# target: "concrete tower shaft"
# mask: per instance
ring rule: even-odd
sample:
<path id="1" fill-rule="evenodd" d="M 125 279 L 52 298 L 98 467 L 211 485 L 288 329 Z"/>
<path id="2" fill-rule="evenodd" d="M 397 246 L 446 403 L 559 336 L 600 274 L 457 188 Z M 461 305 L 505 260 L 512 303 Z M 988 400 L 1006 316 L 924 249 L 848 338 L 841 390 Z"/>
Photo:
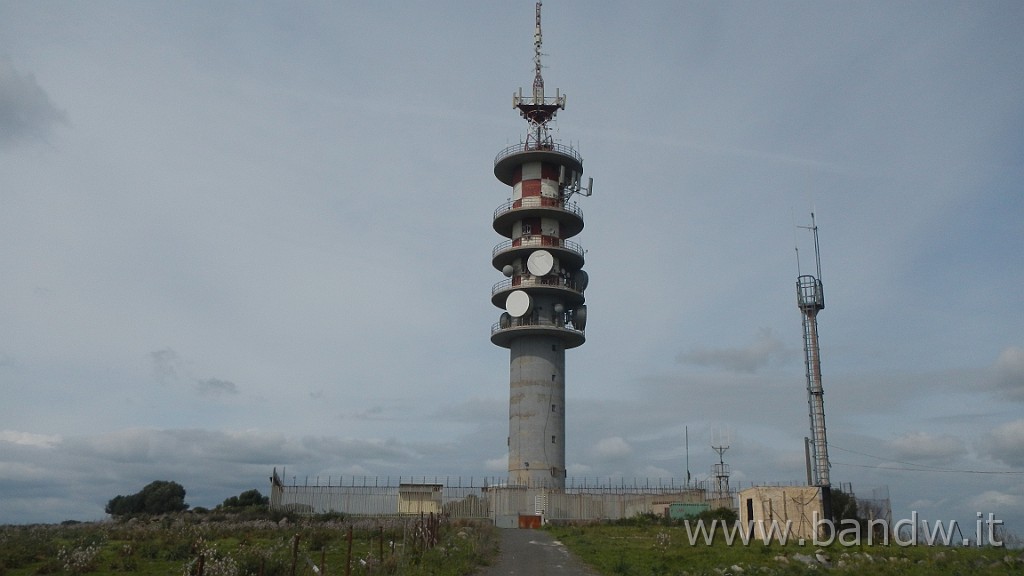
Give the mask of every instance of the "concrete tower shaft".
<path id="1" fill-rule="evenodd" d="M 492 343 L 510 349 L 509 462 L 510 482 L 521 485 L 563 488 L 565 478 L 565 350 L 583 345 L 586 319 L 585 292 L 589 279 L 582 269 L 585 261 L 583 247 L 569 239 L 583 229 L 582 210 L 567 198 L 568 180 L 563 174 L 582 174 L 582 162 L 571 149 L 543 150 L 524 144 L 503 151 L 495 161 L 495 175 L 504 183 L 511 186 L 511 198 L 494 212 L 493 228 L 507 238 L 492 250 L 492 265 L 508 277 L 492 287 L 492 304 L 505 310 L 491 332 Z"/>
<path id="2" fill-rule="evenodd" d="M 510 188 L 509 199 L 495 210 L 492 223 L 494 231 L 506 238 L 492 250 L 492 265 L 507 277 L 492 287 L 491 302 L 503 311 L 491 330 L 491 342 L 510 350 L 509 459 L 509 480 L 511 484 L 558 489 L 565 487 L 565 350 L 582 345 L 585 340 L 586 309 L 584 293 L 589 280 L 584 270 L 584 249 L 572 239 L 585 227 L 581 209 L 570 199 L 573 194 L 589 195 L 589 188 L 579 186 L 583 170 L 582 159 L 573 148 L 553 142 L 547 125 L 565 104 L 565 96 L 545 97 L 540 70 L 540 6 L 537 2 L 535 45 L 536 72 L 532 97 L 514 96 L 513 104 L 529 124 L 525 140 L 500 152 L 495 159 L 494 174 L 498 180 Z"/>
<path id="3" fill-rule="evenodd" d="M 547 336 L 517 337 L 510 347 L 510 391 L 508 447 L 509 451 L 509 476 L 511 484 L 564 488 L 565 468 L 565 388 L 564 374 L 565 360 L 564 346 L 559 338 Z"/>

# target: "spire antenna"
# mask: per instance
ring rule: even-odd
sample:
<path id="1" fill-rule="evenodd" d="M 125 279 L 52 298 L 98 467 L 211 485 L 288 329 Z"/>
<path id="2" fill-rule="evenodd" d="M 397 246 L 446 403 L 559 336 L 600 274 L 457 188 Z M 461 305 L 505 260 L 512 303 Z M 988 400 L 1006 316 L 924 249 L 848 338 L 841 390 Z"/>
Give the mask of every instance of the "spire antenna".
<path id="1" fill-rule="evenodd" d="M 548 122 L 554 118 L 558 110 L 565 108 L 565 96 L 560 94 L 557 89 L 555 97 L 549 97 L 545 95 L 544 83 L 542 75 L 542 36 L 541 17 L 542 1 L 537 1 L 535 13 L 534 54 L 535 73 L 532 90 L 532 98 L 523 98 L 522 87 L 513 97 L 513 105 L 530 124 L 530 129 L 527 135 L 527 147 L 534 149 L 548 149 L 552 148 L 553 140 L 549 131 Z"/>
<path id="2" fill-rule="evenodd" d="M 534 53 L 535 75 L 533 86 L 533 104 L 543 104 L 544 100 L 544 84 L 542 76 L 542 54 L 541 50 L 542 44 L 542 36 L 541 15 L 542 1 L 537 1 L 536 8 L 534 43 L 535 55 Z"/>

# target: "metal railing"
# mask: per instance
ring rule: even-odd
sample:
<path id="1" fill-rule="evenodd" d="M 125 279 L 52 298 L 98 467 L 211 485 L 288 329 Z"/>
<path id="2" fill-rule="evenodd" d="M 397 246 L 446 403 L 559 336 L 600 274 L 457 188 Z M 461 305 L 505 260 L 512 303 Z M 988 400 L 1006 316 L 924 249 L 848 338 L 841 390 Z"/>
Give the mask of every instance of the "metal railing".
<path id="1" fill-rule="evenodd" d="M 495 246 L 492 252 L 492 258 L 501 252 L 517 248 L 543 248 L 548 247 L 564 249 L 575 253 L 582 257 L 584 254 L 582 247 L 577 243 L 573 241 L 539 235 L 532 235 L 504 241 Z"/>
<path id="2" fill-rule="evenodd" d="M 798 299 L 798 307 L 802 310 L 820 310 L 824 308 L 823 290 L 821 281 L 810 275 L 802 275 L 798 277 L 797 285 Z"/>
<path id="3" fill-rule="evenodd" d="M 582 211 L 577 202 L 568 202 L 555 198 L 551 198 L 540 196 L 528 196 L 519 199 L 509 200 L 497 208 L 494 212 L 492 219 L 496 219 L 500 216 L 510 211 L 527 208 L 535 208 L 539 207 L 556 209 L 568 212 L 582 219 L 583 218 Z"/>
<path id="4" fill-rule="evenodd" d="M 552 152 L 571 157 L 582 165 L 582 158 L 576 150 L 569 146 L 557 143 L 539 144 L 532 142 L 526 143 L 520 143 L 509 146 L 504 149 L 495 157 L 494 164 L 496 165 L 505 158 L 517 154 L 536 151 L 547 152 Z"/>
<path id="5" fill-rule="evenodd" d="M 503 326 L 501 320 L 491 326 L 491 335 L 503 330 L 519 328 L 539 328 L 561 330 L 576 333 L 581 335 L 585 335 L 584 330 L 578 329 L 567 324 L 563 323 L 556 323 L 547 318 L 542 319 L 524 316 L 522 317 L 512 318 Z"/>
<path id="6" fill-rule="evenodd" d="M 509 278 L 494 284 L 491 292 L 492 296 L 497 293 L 512 288 L 520 288 L 543 287 L 547 286 L 567 289 L 582 295 L 584 291 L 577 287 L 577 282 L 557 276 L 533 277 Z"/>

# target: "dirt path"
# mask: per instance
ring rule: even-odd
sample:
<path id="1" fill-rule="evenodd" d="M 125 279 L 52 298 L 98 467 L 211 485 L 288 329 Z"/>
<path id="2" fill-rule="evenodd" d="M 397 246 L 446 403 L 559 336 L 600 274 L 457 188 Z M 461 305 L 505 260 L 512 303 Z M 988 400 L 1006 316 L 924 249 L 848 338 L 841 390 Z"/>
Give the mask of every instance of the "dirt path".
<path id="1" fill-rule="evenodd" d="M 476 576 L 598 576 L 595 572 L 569 553 L 569 551 L 549 533 L 541 530 L 519 529 L 501 529 L 500 553 L 496 563 L 478 572 Z"/>

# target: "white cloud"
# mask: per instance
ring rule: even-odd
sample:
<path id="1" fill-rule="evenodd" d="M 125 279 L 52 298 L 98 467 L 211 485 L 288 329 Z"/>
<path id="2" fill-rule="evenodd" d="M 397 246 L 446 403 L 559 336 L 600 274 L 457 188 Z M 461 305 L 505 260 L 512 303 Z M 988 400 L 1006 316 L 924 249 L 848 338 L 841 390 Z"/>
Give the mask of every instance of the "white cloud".
<path id="1" fill-rule="evenodd" d="M 970 498 L 969 503 L 972 507 L 986 515 L 989 513 L 994 513 L 996 518 L 1005 518 L 1005 514 L 1015 511 L 1018 512 L 1024 510 L 1024 496 L 1018 493 L 1012 494 L 994 490 L 987 490 Z"/>
<path id="2" fill-rule="evenodd" d="M 678 473 L 674 473 L 665 468 L 649 465 L 641 468 L 637 471 L 637 475 L 641 478 L 650 479 L 664 479 L 677 478 L 679 477 Z"/>
<path id="3" fill-rule="evenodd" d="M 907 506 L 910 510 L 916 510 L 916 511 L 936 509 L 946 504 L 947 499 L 934 500 L 928 499 L 918 499 L 910 502 Z"/>
<path id="4" fill-rule="evenodd" d="M 508 455 L 506 454 L 500 457 L 485 460 L 484 465 L 485 470 L 493 473 L 502 474 L 506 473 L 508 469 Z"/>
<path id="5" fill-rule="evenodd" d="M 592 466 L 585 464 L 575 463 L 567 464 L 567 474 L 575 478 L 581 478 L 586 477 L 593 473 L 594 469 Z"/>
<path id="6" fill-rule="evenodd" d="M 592 452 L 596 458 L 605 460 L 622 458 L 631 454 L 633 450 L 629 443 L 625 441 L 622 437 L 615 436 L 601 439 L 593 446 Z"/>
<path id="7" fill-rule="evenodd" d="M 121 463 L 150 463 L 156 461 L 157 455 L 154 444 L 167 444 L 168 437 L 161 432 L 144 429 L 123 429 L 96 436 L 76 437 L 70 437 L 66 439 L 65 446 L 73 450 L 78 454 L 94 458 L 98 461 Z M 178 455 L 170 451 L 162 451 L 161 458 L 174 458 Z"/>
<path id="8" fill-rule="evenodd" d="M 30 446 L 41 448 L 53 447 L 61 442 L 61 437 L 58 435 L 49 435 L 10 430 L 2 430 L 0 433 L 0 442 L 4 442 L 17 445 Z"/>
<path id="9" fill-rule="evenodd" d="M 1024 468 L 1024 418 L 1000 425 L 987 435 L 987 439 L 983 444 L 985 453 L 995 459 L 1015 468 Z"/>
<path id="10" fill-rule="evenodd" d="M 15 483 L 15 482 L 22 483 L 38 482 L 46 479 L 48 475 L 53 472 L 43 467 L 29 463 L 20 462 L 0 461 L 0 478 L 6 482 Z"/>
<path id="11" fill-rule="evenodd" d="M 887 442 L 897 459 L 914 462 L 925 462 L 934 463 L 939 462 L 948 463 L 968 453 L 965 444 L 962 439 L 949 435 L 934 435 L 928 432 L 918 431 L 916 432 L 908 432 Z"/>

